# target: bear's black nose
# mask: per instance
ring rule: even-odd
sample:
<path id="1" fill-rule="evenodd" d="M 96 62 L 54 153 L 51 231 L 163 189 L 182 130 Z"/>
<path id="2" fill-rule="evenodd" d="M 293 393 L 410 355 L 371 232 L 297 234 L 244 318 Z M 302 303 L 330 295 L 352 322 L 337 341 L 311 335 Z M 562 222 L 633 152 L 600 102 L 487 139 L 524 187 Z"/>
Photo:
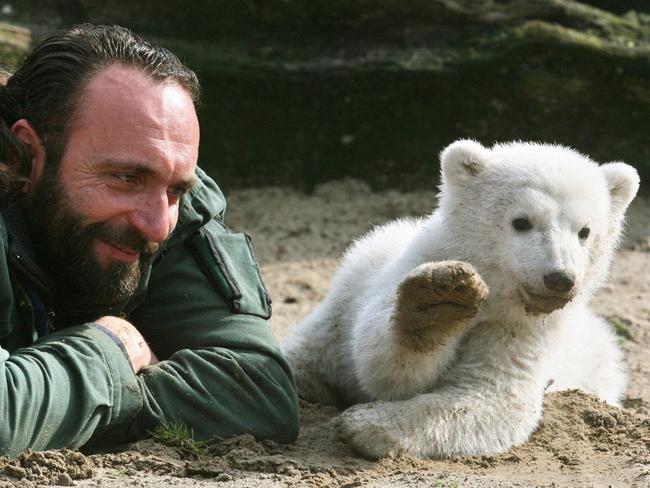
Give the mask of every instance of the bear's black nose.
<path id="1" fill-rule="evenodd" d="M 544 275 L 544 283 L 547 288 L 552 291 L 557 292 L 561 292 L 565 293 L 569 291 L 573 288 L 574 284 L 574 280 L 573 276 L 563 272 L 555 272 Z"/>

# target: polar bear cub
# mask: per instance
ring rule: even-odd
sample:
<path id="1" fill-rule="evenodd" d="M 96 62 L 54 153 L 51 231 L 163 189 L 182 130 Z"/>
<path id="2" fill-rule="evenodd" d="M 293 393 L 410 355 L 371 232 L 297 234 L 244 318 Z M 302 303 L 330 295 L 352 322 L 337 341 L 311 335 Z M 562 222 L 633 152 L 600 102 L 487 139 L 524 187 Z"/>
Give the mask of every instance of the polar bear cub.
<path id="1" fill-rule="evenodd" d="M 301 396 L 307 400 L 349 408 L 338 417 L 339 432 L 357 451 L 370 458 L 407 454 L 422 457 L 443 457 L 501 452 L 528 439 L 540 420 L 544 392 L 579 388 L 617 406 L 626 384 L 621 355 L 609 325 L 587 307 L 595 291 L 603 285 L 622 230 L 624 212 L 640 187 L 637 170 L 621 162 L 598 165 L 572 149 L 556 145 L 516 142 L 486 148 L 473 140 L 459 140 L 441 153 L 441 182 L 437 209 L 427 218 L 398 220 L 377 228 L 361 238 L 346 252 L 327 298 L 305 320 L 290 331 L 282 349 L 293 366 Z"/>

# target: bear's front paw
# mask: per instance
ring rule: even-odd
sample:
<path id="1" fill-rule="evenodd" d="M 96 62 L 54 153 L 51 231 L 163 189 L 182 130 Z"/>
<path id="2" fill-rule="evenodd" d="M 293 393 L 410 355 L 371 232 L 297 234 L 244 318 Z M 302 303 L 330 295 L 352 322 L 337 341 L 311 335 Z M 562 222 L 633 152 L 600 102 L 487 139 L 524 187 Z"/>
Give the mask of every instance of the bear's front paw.
<path id="1" fill-rule="evenodd" d="M 351 407 L 338 416 L 336 425 L 339 437 L 363 457 L 374 460 L 386 457 L 394 457 L 406 452 L 403 440 L 403 435 L 399 426 L 397 415 L 391 413 L 390 403 L 385 402 L 376 402 L 368 404 L 362 404 Z"/>
<path id="2" fill-rule="evenodd" d="M 441 344 L 445 344 L 446 340 L 459 331 L 459 327 L 465 324 L 476 315 L 480 304 L 488 297 L 488 287 L 474 268 L 468 263 L 457 261 L 443 261 L 422 264 L 409 273 L 398 287 L 395 322 L 404 342 L 414 349 L 424 351 L 430 350 Z"/>

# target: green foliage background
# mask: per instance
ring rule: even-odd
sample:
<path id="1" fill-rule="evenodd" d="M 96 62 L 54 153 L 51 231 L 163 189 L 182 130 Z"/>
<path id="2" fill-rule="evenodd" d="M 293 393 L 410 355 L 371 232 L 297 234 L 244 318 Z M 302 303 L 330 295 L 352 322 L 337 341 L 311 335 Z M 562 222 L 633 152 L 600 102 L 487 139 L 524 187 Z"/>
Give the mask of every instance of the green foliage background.
<path id="1" fill-rule="evenodd" d="M 19 0 L 3 11 L 0 47 L 4 63 L 15 64 L 26 48 L 25 33 L 12 26 L 26 27 L 33 42 L 62 26 L 82 21 L 124 24 L 178 53 L 198 73 L 205 91 L 200 113 L 202 128 L 201 164 L 226 188 L 272 184 L 291 184 L 309 188 L 322 181 L 348 176 L 363 178 L 375 187 L 412 188 L 433 187 L 437 174 L 438 151 L 457 138 L 468 137 L 487 143 L 516 139 L 556 142 L 572 146 L 602 162 L 621 159 L 636 166 L 646 182 L 650 176 L 650 2 L 643 0 L 501 0 L 229 0 L 165 1 Z"/>

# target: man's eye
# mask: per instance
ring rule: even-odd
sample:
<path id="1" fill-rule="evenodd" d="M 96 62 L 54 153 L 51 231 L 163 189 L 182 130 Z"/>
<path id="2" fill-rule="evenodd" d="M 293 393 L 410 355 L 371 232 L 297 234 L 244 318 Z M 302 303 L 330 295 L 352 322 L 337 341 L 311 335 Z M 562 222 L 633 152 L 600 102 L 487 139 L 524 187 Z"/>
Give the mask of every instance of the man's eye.
<path id="1" fill-rule="evenodd" d="M 529 218 L 525 218 L 521 217 L 523 218 L 517 218 L 512 221 L 512 225 L 515 230 L 519 232 L 524 232 L 529 230 L 533 227 L 531 223 L 528 219 Z"/>
<path id="2" fill-rule="evenodd" d="M 125 173 L 116 173 L 112 176 L 122 182 L 131 184 L 137 182 L 137 176 L 133 174 Z"/>

